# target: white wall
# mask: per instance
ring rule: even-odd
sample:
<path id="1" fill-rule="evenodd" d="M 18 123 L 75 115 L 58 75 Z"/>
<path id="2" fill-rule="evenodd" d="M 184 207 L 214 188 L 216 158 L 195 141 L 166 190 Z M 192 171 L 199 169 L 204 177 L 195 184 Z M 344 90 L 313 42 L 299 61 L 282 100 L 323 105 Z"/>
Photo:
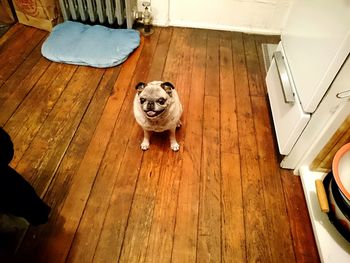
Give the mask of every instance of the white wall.
<path id="1" fill-rule="evenodd" d="M 226 30 L 235 31 L 272 34 L 279 34 L 284 25 L 291 3 L 296 0 L 203 0 L 137 0 L 140 1 L 151 1 L 153 15 L 154 15 L 154 25 L 166 26 L 168 25 L 177 26 Z"/>

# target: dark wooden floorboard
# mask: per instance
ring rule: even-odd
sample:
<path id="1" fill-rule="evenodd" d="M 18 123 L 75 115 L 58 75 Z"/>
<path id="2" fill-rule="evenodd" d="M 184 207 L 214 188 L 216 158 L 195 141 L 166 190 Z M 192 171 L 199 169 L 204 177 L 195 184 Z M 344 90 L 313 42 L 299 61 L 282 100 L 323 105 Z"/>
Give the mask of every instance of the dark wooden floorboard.
<path id="1" fill-rule="evenodd" d="M 198 228 L 199 191 L 201 157 L 202 147 L 202 133 L 204 85 L 205 81 L 205 66 L 206 52 L 207 32 L 204 30 L 193 30 L 193 60 L 192 77 L 187 86 L 190 90 L 188 108 L 184 110 L 186 111 L 186 123 L 182 124 L 186 126 L 186 130 L 182 152 L 182 164 L 180 172 L 181 174 L 177 202 L 176 221 L 174 230 L 172 254 L 171 258 L 173 262 L 195 262 L 196 258 Z"/>
<path id="2" fill-rule="evenodd" d="M 222 258 L 221 247 L 221 183 L 220 148 L 220 87 L 219 83 L 220 75 L 219 60 L 220 34 L 216 31 L 209 31 L 207 41 L 206 71 L 204 87 L 204 91 L 203 132 L 201 167 L 200 195 L 199 210 L 198 232 L 197 259 L 200 262 L 220 262 Z"/>
<path id="3" fill-rule="evenodd" d="M 123 151 L 125 149 L 125 145 L 120 145 L 119 138 L 111 137 L 108 147 L 103 159 L 92 190 L 77 231 L 78 235 L 76 235 L 69 256 L 69 261 L 74 261 L 81 260 L 89 263 L 93 258 L 103 224 L 108 208 L 108 200 L 110 200 L 112 194 L 113 188 L 108 186 L 114 185 L 117 176 L 114 171 L 118 169 L 119 162 L 116 158 L 116 156 L 122 157 Z M 136 70 L 135 75 L 130 83 L 129 90 L 132 90 L 135 80 L 135 76 L 141 78 L 148 73 L 148 64 L 152 59 L 159 35 L 159 30 L 157 30 L 150 40 L 145 42 L 141 55 L 135 70 Z M 129 99 L 126 99 L 123 104 L 119 117 L 130 116 L 128 104 Z M 131 127 L 127 125 L 122 125 L 125 127 L 114 127 L 118 128 L 118 132 L 122 132 L 124 130 L 125 135 L 131 135 L 127 131 Z M 94 228 L 90 227 L 91 223 L 97 226 Z M 129 92 L 128 91 L 127 98 L 133 93 Z M 117 152 L 118 148 L 121 148 L 121 153 Z M 141 72 L 141 74 L 137 74 L 136 72 Z M 106 202 L 101 202 L 102 200 L 106 200 Z M 86 240 L 90 240 L 87 244 Z M 134 160 L 137 160 L 136 155 Z M 115 176 L 110 175 L 115 174 Z"/>
<path id="4" fill-rule="evenodd" d="M 31 52 L 43 38 L 46 34 L 46 32 L 33 28 L 28 28 L 24 30 L 20 30 L 10 37 L 9 41 L 5 43 L 1 49 L 0 58 L 0 66 L 1 70 L 0 75 L 0 85 L 2 85 L 17 69 L 20 65 L 28 56 Z M 17 52 L 12 52 L 15 50 Z M 22 44 L 25 43 L 25 45 Z"/>
<path id="5" fill-rule="evenodd" d="M 37 192 L 52 208 L 49 223 L 38 227 L 29 227 L 12 261 L 25 262 L 242 262 L 319 262 L 317 251 L 299 177 L 279 168 L 276 146 L 266 94 L 265 71 L 261 43 L 278 43 L 279 37 L 186 28 L 156 28 L 153 35 L 142 38 L 140 46 L 122 65 L 107 69 L 68 65 L 51 62 L 41 56 L 40 48 L 47 35 L 44 31 L 16 24 L 0 40 L 0 123 L 11 136 L 15 146 L 15 156 L 11 165 L 31 183 Z M 173 82 L 184 106 L 183 125 L 176 133 L 181 147 L 178 153 L 171 152 L 167 133 L 152 135 L 150 149 L 144 153 L 139 146 L 144 134 L 133 118 L 132 107 L 136 83 L 160 79 Z"/>
<path id="6" fill-rule="evenodd" d="M 254 119 L 250 94 L 252 91 L 249 86 L 249 73 L 246 62 L 244 42 L 246 36 L 237 32 L 232 38 L 233 44 L 233 52 L 234 74 L 236 93 L 236 98 L 239 103 L 237 107 L 238 136 L 240 155 L 240 160 L 242 183 L 242 188 L 244 215 L 246 235 L 246 254 L 248 263 L 252 261 L 268 262 L 272 261 L 271 248 L 268 243 L 269 237 L 266 227 L 268 223 L 267 218 L 264 196 L 263 181 L 263 175 L 260 170 L 258 159 L 258 152 L 255 134 Z M 265 242 L 260 241 L 265 240 Z"/>
<path id="7" fill-rule="evenodd" d="M 238 134 L 237 111 L 237 107 L 239 103 L 236 98 L 236 87 L 234 79 L 234 65 L 232 61 L 232 44 L 230 32 L 222 32 L 220 40 L 220 132 L 221 172 L 221 190 L 222 214 L 221 218 L 222 232 L 222 258 L 224 262 L 229 262 L 233 259 L 238 262 L 244 262 L 246 258 L 245 231 L 244 226 L 242 186 L 242 181 L 240 167 L 240 160 Z"/>
<path id="8" fill-rule="evenodd" d="M 177 201 L 181 172 L 182 160 L 180 156 L 171 151 L 165 150 L 162 160 L 161 168 L 155 200 L 155 205 L 153 212 L 152 224 L 148 239 L 146 261 L 153 262 L 170 262 L 172 254 L 174 229 L 176 221 Z M 182 102 L 185 109 L 188 108 L 190 88 L 188 89 L 191 78 L 193 63 L 193 55 L 194 47 L 190 29 L 185 29 L 183 32 L 184 39 L 182 43 L 183 55 L 179 65 L 181 69 L 182 74 L 177 74 L 177 78 L 175 82 L 177 91 L 182 94 Z M 183 145 L 186 126 L 183 126 L 178 130 L 177 137 L 178 142 Z M 186 122 L 187 118 L 186 110 L 181 121 Z M 180 147 L 180 153 L 182 153 L 184 148 Z M 165 146 L 169 149 L 169 145 Z"/>

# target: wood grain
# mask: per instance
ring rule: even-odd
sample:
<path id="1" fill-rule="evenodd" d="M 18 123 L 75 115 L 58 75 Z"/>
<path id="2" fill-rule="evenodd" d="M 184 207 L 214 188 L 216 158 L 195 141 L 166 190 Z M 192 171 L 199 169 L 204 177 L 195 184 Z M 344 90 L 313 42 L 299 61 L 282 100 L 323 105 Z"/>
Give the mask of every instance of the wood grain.
<path id="1" fill-rule="evenodd" d="M 191 82 L 189 84 L 191 88 L 189 98 L 191 105 L 187 110 L 187 116 L 185 142 L 183 152 L 180 183 L 179 187 L 178 202 L 176 214 L 176 222 L 174 232 L 174 240 L 172 256 L 172 261 L 177 262 L 192 262 L 196 259 L 197 241 L 197 226 L 198 218 L 199 196 L 200 167 L 201 155 L 201 148 L 202 136 L 203 104 L 205 73 L 206 45 L 207 32 L 200 30 L 196 30 L 193 34 L 194 56 Z"/>
<path id="2" fill-rule="evenodd" d="M 151 140 L 151 145 L 151 149 L 144 154 L 138 180 L 138 182 L 133 201 L 133 207 L 130 213 L 120 260 L 127 262 L 137 262 L 144 261 L 146 256 L 148 240 L 152 224 L 158 182 L 161 175 L 161 168 L 166 150 L 171 151 L 168 139 L 166 135 L 161 137 L 159 134 L 154 134 Z M 183 57 L 183 42 L 186 35 L 186 29 L 176 29 L 172 32 L 177 34 L 178 36 L 175 40 L 170 43 L 168 54 L 162 75 L 163 80 L 173 79 L 173 84 L 177 78 L 179 70 L 180 58 Z M 156 145 L 157 149 L 152 149 Z M 161 154 L 158 154 L 159 150 L 161 150 Z M 172 154 L 172 158 L 174 158 L 174 154 Z"/>
<path id="3" fill-rule="evenodd" d="M 248 80 L 249 84 L 250 96 L 265 96 L 266 92 L 265 93 L 264 85 L 262 79 L 261 69 L 261 65 L 259 62 L 257 50 L 255 42 L 254 35 L 244 34 L 243 35 L 243 41 L 246 61 L 246 65 L 248 73 Z"/>
<path id="4" fill-rule="evenodd" d="M 56 104 L 76 70 L 76 66 L 57 64 L 49 64 L 49 68 L 45 68 L 40 67 L 41 72 L 35 72 L 34 76 L 41 75 L 45 69 L 45 74 L 40 78 L 30 92 L 21 102 L 21 103 L 5 126 L 6 130 L 10 133 L 14 142 L 17 147 L 15 147 L 16 154 L 11 164 L 16 167 L 32 141 L 54 108 Z M 20 101 L 10 101 L 11 105 L 17 105 Z M 18 127 L 17 123 L 22 123 L 21 127 Z M 18 93 L 16 100 L 20 96 Z M 8 107 L 9 110 L 12 107 Z"/>
<path id="5" fill-rule="evenodd" d="M 200 196 L 199 210 L 198 233 L 197 261 L 201 262 L 217 262 L 221 261 L 221 184 L 220 147 L 220 115 L 219 104 L 220 100 L 219 63 L 219 44 L 220 38 L 218 32 L 213 31 L 208 34 L 207 44 L 206 73 L 204 87 L 205 88 L 203 120 L 203 133 L 201 167 Z"/>
<path id="6" fill-rule="evenodd" d="M 254 118 L 251 104 L 248 73 L 246 66 L 246 60 L 244 54 L 243 34 L 235 33 L 232 37 L 233 60 L 234 66 L 234 75 L 236 86 L 236 98 L 240 105 L 237 109 L 238 127 L 239 149 L 240 149 L 242 181 L 242 189 L 244 212 L 246 236 L 246 244 L 247 262 L 254 261 L 271 262 L 271 250 L 267 242 L 261 242 L 261 240 L 268 240 L 268 234 L 265 228 L 267 224 L 266 209 L 264 197 L 262 175 L 259 166 L 257 144 L 255 134 Z"/>
<path id="7" fill-rule="evenodd" d="M 292 245 L 288 217 L 285 204 L 281 179 L 279 173 L 279 169 L 276 157 L 274 155 L 275 147 L 269 124 L 270 124 L 269 114 L 265 97 L 251 97 L 252 101 L 254 122 L 256 129 L 256 134 L 258 150 L 258 157 L 263 189 L 263 197 L 265 201 L 266 217 L 267 221 L 265 227 L 269 237 L 268 241 L 271 251 L 272 262 L 278 262 L 280 258 L 284 258 L 285 262 L 295 262 Z"/>
<path id="8" fill-rule="evenodd" d="M 5 82 L 0 88 L 0 108 L 2 113 L 0 116 L 0 125 L 5 125 L 6 123 L 17 108 L 42 76 L 47 69 L 50 64 L 51 63 L 41 56 L 41 47 L 39 44 L 30 54 L 28 57 L 17 69 Z"/>
<path id="9" fill-rule="evenodd" d="M 70 244 L 74 237 L 79 238 L 74 232 L 80 233 L 81 230 L 77 228 L 89 199 L 91 194 L 91 190 L 95 184 L 97 176 L 101 167 L 105 156 L 105 152 L 112 136 L 115 125 L 115 121 L 119 113 L 128 90 L 124 87 L 130 85 L 130 77 L 133 73 L 137 64 L 142 50 L 143 44 L 139 48 L 122 67 L 115 84 L 110 97 L 109 97 L 93 137 L 77 172 L 72 183 L 63 207 L 60 214 L 67 218 L 79 218 L 79 220 L 70 220 L 63 226 L 68 233 L 72 233 L 68 236 L 70 242 L 65 241 L 67 235 L 58 234 L 58 238 L 64 243 Z M 66 247 L 64 251 L 67 256 L 70 247 Z M 92 211 L 94 206 L 91 211 L 87 210 L 87 218 Z M 90 252 L 85 254 L 88 258 L 92 251 L 88 250 Z M 80 200 L 79 204 L 74 200 Z M 90 231 L 85 233 L 89 236 Z M 75 251 L 73 246 L 72 254 Z M 97 187 L 95 191 L 100 190 Z M 98 216 L 94 219 L 98 220 Z M 74 257 L 70 260 L 74 261 Z"/>
<path id="10" fill-rule="evenodd" d="M 36 259 L 40 262 L 45 260 L 48 257 L 52 257 L 52 254 L 58 253 L 64 255 L 68 253 L 69 245 L 68 243 L 59 244 L 55 237 L 62 235 L 69 235 L 63 232 L 63 226 L 65 222 L 65 218 L 60 213 L 69 192 L 70 186 L 75 180 L 84 180 L 84 177 L 76 179 L 75 175 L 78 170 L 93 136 L 105 105 L 108 98 L 120 71 L 120 66 L 106 71 L 101 82 L 94 95 L 90 104 L 66 153 L 46 194 L 44 199 L 52 208 L 50 222 L 40 228 L 30 228 L 25 240 L 24 239 L 21 254 L 28 257 L 35 251 L 34 255 L 41 255 Z M 41 243 L 33 242 L 33 236 L 43 241 Z M 81 211 L 76 211 L 78 215 L 81 215 Z M 39 251 L 45 251 L 45 253 L 39 253 Z M 56 259 L 59 263 L 60 258 Z"/>
<path id="11" fill-rule="evenodd" d="M 131 154 L 134 158 L 130 158 L 117 160 L 120 166 L 116 172 L 118 172 L 118 176 L 114 186 L 108 210 L 95 255 L 94 261 L 107 261 L 111 255 L 117 258 L 121 257 L 124 236 L 131 211 L 131 206 L 139 175 L 139 168 L 143 153 L 139 146 L 142 138 L 142 129 L 137 125 L 133 127 L 133 135 L 129 141 L 127 152 L 132 151 Z M 164 58 L 160 57 L 152 61 L 145 57 L 145 63 L 140 68 L 150 65 L 144 69 L 144 74 L 135 74 L 133 86 L 134 87 L 138 81 L 146 81 L 148 77 L 149 71 L 151 71 L 154 65 L 158 66 Z M 132 91 L 128 100 L 129 104 L 127 108 L 128 110 L 126 117 L 122 123 L 127 122 L 134 124 L 131 120 L 133 120 L 132 111 L 132 101 L 135 94 L 134 88 Z M 157 52 L 156 45 L 160 38 L 163 41 L 170 31 L 166 30 L 161 30 L 158 35 L 157 38 L 152 41 L 152 52 L 153 54 Z M 118 235 L 113 236 L 110 232 L 111 229 L 118 229 Z M 120 218 L 117 225 L 115 227 L 114 219 L 117 214 Z M 131 165 L 135 162 L 139 162 L 138 165 Z M 121 139 L 116 137 L 116 142 Z M 118 204 L 123 202 L 122 207 Z M 119 135 L 117 131 L 115 135 Z M 114 249 L 110 250 L 112 246 Z"/>
<path id="12" fill-rule="evenodd" d="M 18 23 L 16 23 L 7 30 L 4 35 L 1 36 L 0 41 L 0 50 L 1 52 L 4 47 L 4 46 L 9 44 L 12 45 L 12 41 L 17 38 L 19 38 L 19 35 L 16 35 L 14 34 L 16 34 L 21 31 L 25 30 L 25 28 L 21 25 Z M 14 35 L 16 36 L 13 38 L 15 39 L 11 39 L 13 35 Z"/>
<path id="13" fill-rule="evenodd" d="M 234 66 L 232 60 L 232 49 L 231 32 L 221 33 L 220 40 L 220 141 L 220 150 L 221 154 L 220 161 L 222 177 L 221 186 L 222 214 L 221 218 L 222 232 L 222 261 L 227 262 L 244 262 L 246 258 L 245 236 L 244 221 L 244 211 L 242 195 L 242 184 L 240 164 L 240 159 L 238 137 L 237 108 L 239 104 L 236 100 L 235 90 L 236 90 L 233 72 L 234 72 Z"/>
<path id="14" fill-rule="evenodd" d="M 214 262 L 315 262 L 319 260 L 300 180 L 288 171 L 279 168 L 277 150 L 266 98 L 265 72 L 261 48 L 261 43 L 277 43 L 280 37 L 175 27 L 157 28 L 151 36 L 141 38 L 141 44 L 124 63 L 117 67 L 101 69 L 50 62 L 41 56 L 40 47 L 48 33 L 16 23 L 0 40 L 0 123 L 11 136 L 15 146 L 15 156 L 11 164 L 32 184 L 37 192 L 52 208 L 49 223 L 36 227 L 29 227 L 14 259 L 0 257 L 0 262 Z M 167 133 L 155 134 L 151 140 L 151 148 L 145 153 L 139 147 L 144 132 L 134 120 L 132 109 L 136 83 L 145 81 L 162 80 L 172 82 L 179 93 L 184 109 L 181 128 L 177 130 L 177 139 L 181 146 L 178 152 L 171 151 Z M 338 135 L 334 144 L 342 143 Z"/>
<path id="15" fill-rule="evenodd" d="M 176 219 L 177 200 L 179 188 L 179 183 L 181 175 L 182 157 L 184 146 L 184 135 L 186 131 L 187 115 L 187 110 L 185 110 L 181 118 L 183 125 L 177 130 L 176 137 L 180 145 L 180 149 L 178 153 L 171 152 L 167 142 L 165 152 L 162 159 L 161 168 L 158 184 L 152 223 L 148 239 L 146 261 L 153 262 L 168 262 L 171 260 L 174 230 Z M 181 42 L 181 49 L 184 54 L 183 57 L 179 63 L 179 67 L 181 74 L 177 74 L 176 85 L 176 89 L 178 93 L 184 109 L 188 109 L 189 105 L 189 83 L 191 78 L 193 59 L 193 38 L 189 29 L 185 29 L 181 33 L 183 39 Z M 168 56 L 166 64 L 171 64 L 172 59 Z M 176 34 L 181 32 L 174 31 Z"/>
<path id="16" fill-rule="evenodd" d="M 287 212 L 289 217 L 289 223 L 291 231 L 292 236 L 293 248 L 296 262 L 320 262 L 317 249 L 313 235 L 313 232 L 308 214 L 301 212 L 307 210 L 305 198 L 302 192 L 303 191 L 300 179 L 292 174 L 292 172 L 287 170 L 280 170 L 286 205 Z"/>
<path id="17" fill-rule="evenodd" d="M 15 72 L 18 67 L 27 57 L 31 52 L 40 42 L 46 34 L 45 32 L 34 28 L 27 28 L 26 30 L 15 32 L 11 38 L 13 41 L 6 43 L 1 47 L 0 60 L 0 69 L 1 67 L 0 76 L 0 86 Z"/>

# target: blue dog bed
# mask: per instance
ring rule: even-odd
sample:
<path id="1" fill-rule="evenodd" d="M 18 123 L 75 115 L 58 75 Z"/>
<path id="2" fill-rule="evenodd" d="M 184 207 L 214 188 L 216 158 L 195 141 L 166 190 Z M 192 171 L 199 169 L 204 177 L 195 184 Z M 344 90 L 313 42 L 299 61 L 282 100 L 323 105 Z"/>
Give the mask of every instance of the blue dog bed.
<path id="1" fill-rule="evenodd" d="M 91 66 L 96 67 L 103 68 L 115 66 L 125 61 L 130 54 L 140 45 L 140 35 L 138 31 L 130 29 L 113 29 L 98 25 L 87 25 L 77 22 L 67 21 L 63 23 L 56 25 L 53 30 L 43 44 L 41 50 L 42 55 L 48 59 L 53 61 L 71 64 Z"/>

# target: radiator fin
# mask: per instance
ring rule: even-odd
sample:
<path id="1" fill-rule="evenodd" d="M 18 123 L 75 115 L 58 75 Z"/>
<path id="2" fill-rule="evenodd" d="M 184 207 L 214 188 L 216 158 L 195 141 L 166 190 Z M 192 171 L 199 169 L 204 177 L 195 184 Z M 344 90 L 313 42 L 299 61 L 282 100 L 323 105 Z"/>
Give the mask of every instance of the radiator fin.
<path id="1" fill-rule="evenodd" d="M 126 19 L 127 24 L 127 28 L 132 28 L 134 20 L 133 15 L 133 9 L 137 7 L 137 0 L 59 0 L 59 4 L 61 9 L 62 16 L 65 21 L 69 20 L 85 22 L 98 23 L 104 24 L 107 23 L 111 25 L 116 23 L 120 26 L 124 24 Z"/>

